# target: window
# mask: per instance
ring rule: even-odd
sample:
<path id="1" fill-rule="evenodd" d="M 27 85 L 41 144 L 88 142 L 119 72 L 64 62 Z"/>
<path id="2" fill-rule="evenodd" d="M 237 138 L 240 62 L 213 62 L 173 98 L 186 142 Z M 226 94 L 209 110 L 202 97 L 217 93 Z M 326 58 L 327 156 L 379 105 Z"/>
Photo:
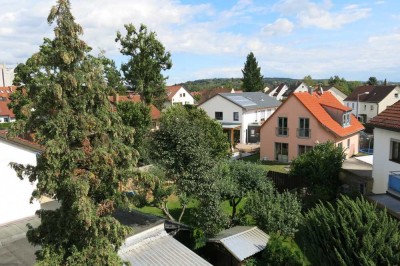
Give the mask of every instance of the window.
<path id="1" fill-rule="evenodd" d="M 313 147 L 312 146 L 302 145 L 298 145 L 298 155 L 300 155 L 310 151 Z"/>
<path id="2" fill-rule="evenodd" d="M 398 98 L 399 96 L 398 92 L 397 94 L 396 92 L 394 95 L 395 98 Z"/>
<path id="3" fill-rule="evenodd" d="M 283 162 L 287 162 L 288 160 L 288 143 L 275 143 L 275 160 Z"/>
<path id="4" fill-rule="evenodd" d="M 233 120 L 235 121 L 239 121 L 239 112 L 233 112 Z"/>
<path id="5" fill-rule="evenodd" d="M 390 160 L 395 162 L 400 163 L 400 141 L 395 140 L 391 140 L 391 153 Z"/>
<path id="6" fill-rule="evenodd" d="M 350 125 L 350 112 L 347 112 L 343 114 L 342 126 L 345 127 Z"/>
<path id="7" fill-rule="evenodd" d="M 288 136 L 287 119 L 287 117 L 278 117 L 278 123 L 277 132 L 276 132 L 278 136 Z"/>
<path id="8" fill-rule="evenodd" d="M 9 121 L 9 118 L 6 118 L 5 116 L 4 121 L 6 123 L 10 122 Z"/>
<path id="9" fill-rule="evenodd" d="M 366 104 L 364 104 L 364 111 L 366 111 Z"/>
<path id="10" fill-rule="evenodd" d="M 215 112 L 215 119 L 218 120 L 223 120 L 223 112 Z"/>
<path id="11" fill-rule="evenodd" d="M 350 150 L 350 146 L 351 142 L 350 144 L 350 139 L 347 139 L 347 146 Z"/>
<path id="12" fill-rule="evenodd" d="M 374 110 L 374 106 L 375 105 L 371 104 L 370 109 L 371 111 Z"/>
<path id="13" fill-rule="evenodd" d="M 185 93 L 182 94 L 184 98 L 186 95 Z"/>
<path id="14" fill-rule="evenodd" d="M 310 136 L 309 119 L 310 118 L 299 118 L 299 124 L 298 133 L 298 137 L 303 138 L 309 138 Z"/>
<path id="15" fill-rule="evenodd" d="M 352 109 L 354 109 L 354 103 L 352 103 Z"/>
<path id="16" fill-rule="evenodd" d="M 337 147 L 342 148 L 343 144 L 342 146 L 342 142 L 339 142 L 337 145 Z"/>

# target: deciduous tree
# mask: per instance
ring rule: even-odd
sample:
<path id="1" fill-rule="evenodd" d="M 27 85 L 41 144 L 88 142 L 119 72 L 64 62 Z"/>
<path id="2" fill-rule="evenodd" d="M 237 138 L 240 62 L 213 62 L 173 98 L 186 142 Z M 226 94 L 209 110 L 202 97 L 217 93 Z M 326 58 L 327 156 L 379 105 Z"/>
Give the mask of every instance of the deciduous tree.
<path id="1" fill-rule="evenodd" d="M 37 199 L 43 196 L 51 197 L 59 201 L 61 205 L 57 210 L 41 210 L 37 212 L 41 220 L 41 225 L 37 228 L 30 228 L 27 235 L 30 242 L 35 245 L 40 245 L 40 249 L 37 253 L 37 260 L 39 265 L 120 265 L 121 261 L 116 252 L 130 230 L 111 216 L 112 212 L 124 198 L 124 194 L 119 190 L 119 186 L 125 182 L 127 178 L 133 177 L 137 158 L 136 151 L 131 147 L 133 140 L 133 130 L 123 125 L 119 116 L 112 111 L 107 97 L 110 92 L 104 80 L 104 71 L 98 61 L 87 55 L 90 49 L 79 37 L 82 33 L 82 28 L 75 21 L 70 9 L 69 0 L 58 0 L 56 5 L 52 8 L 48 18 L 49 23 L 55 23 L 54 39 L 46 39 L 38 52 L 28 60 L 22 81 L 26 83 L 25 91 L 29 101 L 17 100 L 15 107 L 25 111 L 23 119 L 17 121 L 13 127 L 13 134 L 26 133 L 33 133 L 35 140 L 44 147 L 44 151 L 37 155 L 37 166 L 12 164 L 19 177 L 26 177 L 33 182 L 37 182 L 37 187 L 32 196 Z"/>
<path id="2" fill-rule="evenodd" d="M 251 52 L 250 52 L 247 57 L 244 67 L 242 71 L 243 75 L 242 82 L 243 82 L 242 86 L 245 91 L 250 91 L 248 92 L 256 91 L 260 91 L 264 88 L 263 77 L 261 74 L 261 69 L 258 65 L 258 63 L 253 53 Z"/>
<path id="3" fill-rule="evenodd" d="M 161 72 L 170 69 L 172 66 L 171 57 L 170 53 L 165 51 L 165 48 L 161 42 L 157 40 L 155 32 L 149 32 L 146 26 L 141 24 L 138 30 L 133 24 L 126 24 L 125 28 L 127 32 L 125 37 L 118 30 L 116 41 L 120 43 L 121 47 L 120 51 L 124 55 L 130 57 L 127 63 L 122 64 L 121 69 L 123 72 L 125 80 L 129 86 L 141 96 L 142 101 L 148 104 L 153 102 L 160 110 L 163 102 L 166 97 L 165 84 L 166 79 Z"/>

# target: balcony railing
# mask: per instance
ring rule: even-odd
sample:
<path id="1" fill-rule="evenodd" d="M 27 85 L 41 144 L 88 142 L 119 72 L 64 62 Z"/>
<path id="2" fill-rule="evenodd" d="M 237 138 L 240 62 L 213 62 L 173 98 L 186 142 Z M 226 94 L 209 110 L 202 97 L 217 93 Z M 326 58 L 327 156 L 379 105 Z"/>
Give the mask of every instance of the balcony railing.
<path id="1" fill-rule="evenodd" d="M 276 127 L 276 136 L 283 137 L 288 137 L 289 135 L 289 128 L 285 127 Z"/>
<path id="2" fill-rule="evenodd" d="M 310 138 L 311 136 L 311 129 L 307 128 L 297 128 L 297 137 L 300 138 Z"/>
<path id="3" fill-rule="evenodd" d="M 389 173 L 388 191 L 392 191 L 400 194 L 400 171 L 392 171 L 390 172 Z"/>

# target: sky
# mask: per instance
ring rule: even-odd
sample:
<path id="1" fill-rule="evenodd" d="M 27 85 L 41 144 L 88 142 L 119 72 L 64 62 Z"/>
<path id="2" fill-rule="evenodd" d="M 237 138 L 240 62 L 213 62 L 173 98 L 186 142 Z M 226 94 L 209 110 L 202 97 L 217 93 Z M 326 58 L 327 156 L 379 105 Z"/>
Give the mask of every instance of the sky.
<path id="1" fill-rule="evenodd" d="M 374 76 L 379 80 L 400 81 L 400 1 L 396 0 L 269 0 L 116 0 L 70 0 L 73 14 L 76 20 L 84 29 L 83 39 L 91 46 L 95 55 L 101 50 L 119 66 L 128 60 L 118 52 L 120 47 L 115 41 L 116 32 L 125 33 L 123 25 L 131 23 L 138 27 L 142 22 L 152 31 L 156 32 L 158 38 L 172 55 L 172 69 L 163 73 L 168 76 L 167 85 L 198 79 L 215 78 L 241 78 L 246 57 L 250 52 L 254 53 L 264 77 L 280 77 L 301 79 L 308 74 L 317 80 L 337 75 L 348 80 L 366 81 L 369 77 Z M 25 62 L 33 53 L 37 52 L 45 37 L 52 38 L 54 25 L 47 24 L 47 17 L 56 0 L 2 0 L 0 18 L 0 64 L 12 67 Z"/>

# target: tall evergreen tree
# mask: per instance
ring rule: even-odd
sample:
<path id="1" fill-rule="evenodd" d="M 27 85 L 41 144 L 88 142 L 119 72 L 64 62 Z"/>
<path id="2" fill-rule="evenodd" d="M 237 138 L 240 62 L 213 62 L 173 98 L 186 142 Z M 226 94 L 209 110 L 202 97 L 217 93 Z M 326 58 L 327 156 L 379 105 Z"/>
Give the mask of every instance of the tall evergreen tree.
<path id="1" fill-rule="evenodd" d="M 121 53 L 129 57 L 129 61 L 121 66 L 126 81 L 131 88 L 133 90 L 140 94 L 143 101 L 148 104 L 153 102 L 160 110 L 166 97 L 165 84 L 166 79 L 161 72 L 170 69 L 172 66 L 171 57 L 170 53 L 165 51 L 165 48 L 161 42 L 157 40 L 155 32 L 148 32 L 146 25 L 141 24 L 138 30 L 133 24 L 129 24 L 125 26 L 127 33 L 124 37 L 118 30 L 117 35 L 116 42 L 120 42 L 121 46 Z"/>
<path id="2" fill-rule="evenodd" d="M 242 80 L 243 84 L 242 86 L 244 90 L 249 92 L 260 91 L 264 88 L 263 77 L 261 74 L 261 70 L 255 57 L 253 53 L 251 52 L 250 52 L 247 57 L 244 67 L 243 71 L 242 69 L 243 76 Z"/>
<path id="3" fill-rule="evenodd" d="M 137 152 L 131 148 L 133 140 L 133 130 L 123 125 L 120 117 L 112 110 L 107 97 L 109 90 L 104 78 L 104 69 L 98 59 L 88 56 L 89 47 L 79 37 L 82 33 L 82 28 L 75 21 L 70 9 L 70 2 L 66 0 L 58 0 L 51 10 L 48 19 L 49 25 L 55 22 L 54 39 L 45 39 L 39 51 L 28 60 L 28 68 L 22 71 L 21 81 L 27 85 L 24 91 L 20 91 L 20 95 L 28 97 L 31 101 L 25 101 L 18 98 L 14 105 L 24 112 L 25 118 L 17 121 L 12 130 L 12 134 L 33 133 L 35 140 L 44 147 L 44 151 L 37 155 L 37 166 L 12 164 L 20 178 L 26 177 L 33 182 L 37 182 L 37 187 L 31 196 L 38 199 L 42 196 L 51 197 L 59 201 L 61 206 L 55 210 L 41 210 L 37 213 L 41 219 L 41 225 L 37 228 L 30 228 L 27 234 L 29 242 L 42 248 L 36 253 L 38 265 L 120 265 L 121 261 L 116 252 L 130 230 L 111 216 L 112 212 L 124 198 L 124 194 L 118 189 L 127 179 L 133 176 L 137 158 Z"/>

